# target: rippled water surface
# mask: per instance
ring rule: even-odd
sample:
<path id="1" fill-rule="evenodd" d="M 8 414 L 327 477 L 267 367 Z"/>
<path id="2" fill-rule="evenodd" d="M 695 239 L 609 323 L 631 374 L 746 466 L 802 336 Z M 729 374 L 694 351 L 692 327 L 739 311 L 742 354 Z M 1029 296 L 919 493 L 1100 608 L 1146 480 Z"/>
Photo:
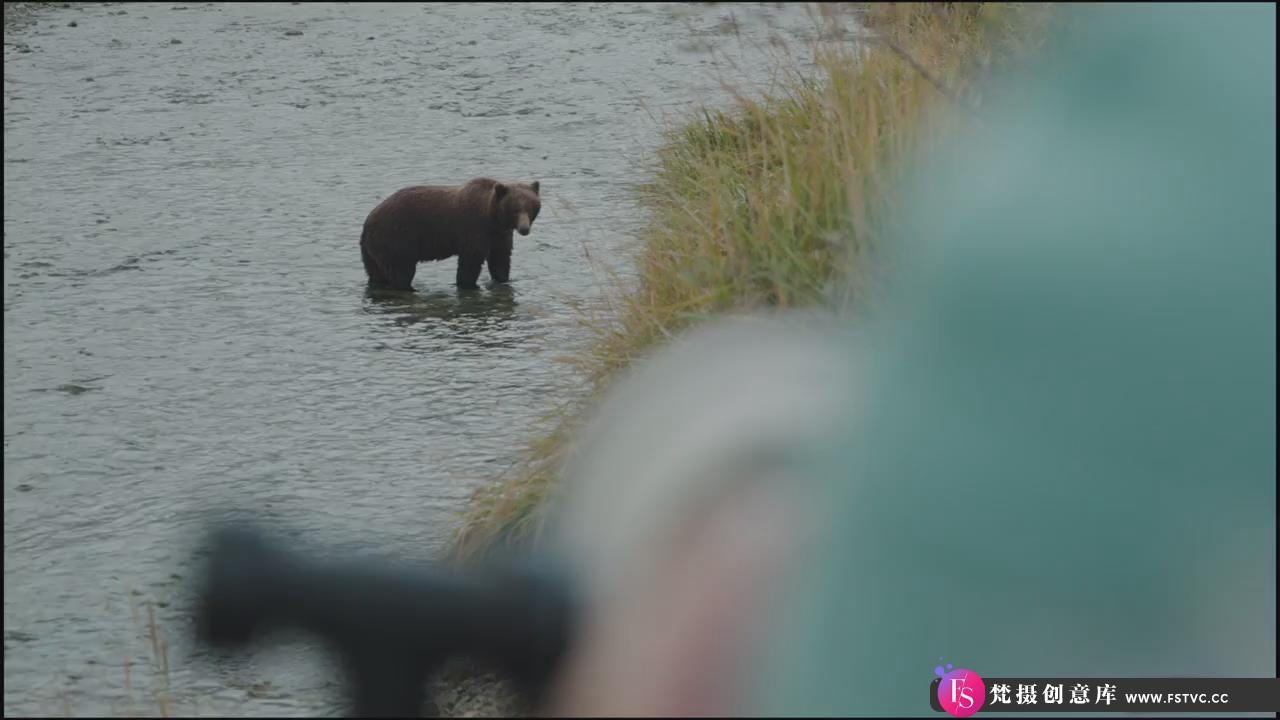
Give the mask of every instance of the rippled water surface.
<path id="1" fill-rule="evenodd" d="M 234 661 L 200 657 L 189 645 L 189 547 L 212 508 L 248 507 L 330 541 L 425 557 L 441 549 L 465 498 L 478 484 L 499 477 L 548 410 L 578 386 L 558 357 L 583 342 L 572 305 L 603 292 L 585 257 L 620 258 L 642 220 L 630 194 L 660 136 L 656 114 L 726 97 L 719 80 L 765 81 L 770 36 L 803 41 L 812 26 L 802 8 L 656 5 L 440 5 L 356 4 L 94 5 L 39 10 L 32 25 L 6 27 L 4 66 L 4 364 L 5 714 L 160 713 L 333 714 L 337 679 L 303 643 Z M 511 285 L 458 295 L 451 262 L 419 266 L 414 296 L 368 297 L 357 242 L 364 216 L 383 197 L 406 184 L 457 183 L 481 174 L 543 183 L 544 209 L 528 238 L 517 237 Z"/>

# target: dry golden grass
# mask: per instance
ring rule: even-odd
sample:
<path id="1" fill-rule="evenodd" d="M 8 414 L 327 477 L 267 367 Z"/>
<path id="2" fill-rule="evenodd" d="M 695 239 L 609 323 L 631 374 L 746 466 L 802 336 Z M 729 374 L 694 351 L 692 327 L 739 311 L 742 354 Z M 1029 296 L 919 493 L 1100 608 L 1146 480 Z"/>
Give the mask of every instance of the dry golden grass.
<path id="1" fill-rule="evenodd" d="M 707 111 L 668 133 L 655 179 L 641 190 L 651 220 L 639 241 L 638 281 L 615 289 L 606 313 L 584 319 L 593 334 L 589 352 L 575 360 L 590 382 L 590 392 L 558 409 L 555 431 L 534 441 L 509 475 L 476 493 L 455 542 L 459 559 L 473 558 L 499 541 L 526 542 L 537 537 L 542 508 L 585 411 L 618 371 L 650 349 L 702 320 L 736 308 L 813 306 L 855 307 L 876 275 L 875 248 L 894 222 L 900 199 L 893 194 L 910 162 L 925 157 L 952 124 L 980 117 L 980 83 L 994 63 L 1015 62 L 1043 42 L 1052 6 L 990 3 L 894 4 L 819 6 L 820 37 L 841 39 L 816 50 L 818 74 L 807 77 L 783 67 L 783 90 L 762 98 L 739 97 L 729 111 Z M 858 10 L 863 28 L 849 30 L 838 25 L 851 9 Z"/>

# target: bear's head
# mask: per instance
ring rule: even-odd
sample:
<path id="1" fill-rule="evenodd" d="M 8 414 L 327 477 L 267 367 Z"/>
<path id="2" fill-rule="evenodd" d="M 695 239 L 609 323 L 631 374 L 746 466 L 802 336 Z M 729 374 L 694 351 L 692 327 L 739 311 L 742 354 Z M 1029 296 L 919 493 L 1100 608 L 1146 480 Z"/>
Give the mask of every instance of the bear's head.
<path id="1" fill-rule="evenodd" d="M 538 180 L 530 184 L 496 183 L 493 188 L 494 201 L 499 221 L 504 229 L 515 229 L 523 236 L 527 236 L 540 210 L 540 184 Z"/>

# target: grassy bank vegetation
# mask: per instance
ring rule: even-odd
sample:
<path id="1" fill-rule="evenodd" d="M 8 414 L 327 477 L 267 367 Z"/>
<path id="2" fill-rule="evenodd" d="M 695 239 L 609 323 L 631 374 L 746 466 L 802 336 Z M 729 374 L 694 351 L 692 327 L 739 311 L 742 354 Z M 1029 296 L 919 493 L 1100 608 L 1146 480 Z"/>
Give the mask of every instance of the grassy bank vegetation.
<path id="1" fill-rule="evenodd" d="M 589 352 L 577 359 L 590 383 L 590 391 L 559 409 L 555 431 L 534 441 L 506 477 L 476 493 L 454 545 L 460 559 L 474 557 L 499 540 L 523 542 L 536 537 L 542 504 L 555 481 L 584 412 L 620 369 L 682 330 L 729 310 L 808 306 L 854 307 L 876 276 L 876 245 L 893 225 L 900 199 L 893 192 L 908 162 L 957 122 L 969 122 L 982 111 L 978 90 L 992 65 L 1019 61 L 1040 45 L 1054 10 L 1048 5 L 939 3 L 823 6 L 814 17 L 827 41 L 817 53 L 816 72 L 781 67 L 784 79 L 771 96 L 739 99 L 727 111 L 705 111 L 668 133 L 655 179 L 642 190 L 650 221 L 639 240 L 638 279 L 614 289 L 607 312 L 584 320 L 593 333 Z M 852 10 L 861 28 L 847 21 Z"/>

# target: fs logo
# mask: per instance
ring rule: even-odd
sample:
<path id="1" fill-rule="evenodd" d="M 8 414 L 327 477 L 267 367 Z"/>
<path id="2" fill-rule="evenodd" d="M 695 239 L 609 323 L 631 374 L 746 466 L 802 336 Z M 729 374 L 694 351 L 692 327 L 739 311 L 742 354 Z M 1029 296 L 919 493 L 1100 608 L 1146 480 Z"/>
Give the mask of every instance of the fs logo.
<path id="1" fill-rule="evenodd" d="M 955 718 L 966 718 L 979 711 L 985 702 L 986 690 L 984 681 L 975 673 L 966 669 L 953 669 L 951 664 L 935 667 L 934 673 L 942 679 L 938 684 L 937 699 L 943 710 Z"/>

